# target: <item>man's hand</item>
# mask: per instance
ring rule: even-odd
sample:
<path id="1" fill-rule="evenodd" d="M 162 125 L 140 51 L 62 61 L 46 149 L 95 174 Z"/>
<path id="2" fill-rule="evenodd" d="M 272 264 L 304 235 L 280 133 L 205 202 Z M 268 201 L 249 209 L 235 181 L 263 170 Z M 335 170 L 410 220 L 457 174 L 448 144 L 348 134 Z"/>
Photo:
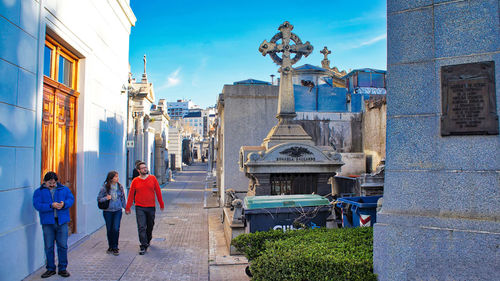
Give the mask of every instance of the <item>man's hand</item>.
<path id="1" fill-rule="evenodd" d="M 106 197 L 107 200 L 111 200 L 111 195 L 108 194 Z"/>
<path id="2" fill-rule="evenodd" d="M 129 210 L 130 211 L 125 210 L 125 214 L 128 215 L 132 212 Z"/>
<path id="3" fill-rule="evenodd" d="M 59 210 L 63 208 L 64 204 L 64 203 L 62 200 L 61 202 L 57 203 L 59 202 L 53 202 L 52 204 L 52 208 L 57 209 Z"/>
<path id="4" fill-rule="evenodd" d="M 160 210 L 163 211 L 164 211 L 164 208 L 161 208 L 160 206 Z"/>

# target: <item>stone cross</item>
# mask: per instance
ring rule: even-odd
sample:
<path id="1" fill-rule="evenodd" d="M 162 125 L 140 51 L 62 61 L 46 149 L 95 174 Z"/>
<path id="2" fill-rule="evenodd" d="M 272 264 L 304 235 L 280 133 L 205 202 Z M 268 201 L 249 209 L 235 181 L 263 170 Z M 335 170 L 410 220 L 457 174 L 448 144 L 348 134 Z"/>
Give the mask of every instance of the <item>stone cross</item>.
<path id="1" fill-rule="evenodd" d="M 330 50 L 328 50 L 326 46 L 325 46 L 323 50 L 320 51 L 320 53 L 324 55 L 324 59 L 321 61 L 322 65 L 322 67 L 326 69 L 330 69 L 330 61 L 328 59 L 328 55 L 332 53 Z"/>
<path id="2" fill-rule="evenodd" d="M 278 29 L 280 32 L 274 35 L 268 43 L 265 39 L 260 46 L 259 49 L 263 56 L 269 54 L 273 61 L 280 66 L 279 71 L 281 74 L 279 89 L 279 94 L 277 118 L 278 118 L 280 122 L 292 119 L 296 116 L 295 112 L 293 86 L 292 79 L 292 65 L 299 61 L 303 55 L 306 57 L 313 51 L 313 46 L 307 41 L 304 45 L 298 36 L 291 32 L 293 30 L 293 26 L 286 20 Z M 280 38 L 282 42 L 281 44 L 276 44 Z M 282 53 L 282 57 L 278 57 L 278 53 Z M 291 55 L 292 53 L 296 55 L 292 59 Z M 292 40 L 296 44 L 290 44 Z"/>
<path id="3" fill-rule="evenodd" d="M 327 49 L 326 45 L 323 50 L 320 51 L 320 53 L 324 55 L 324 60 L 328 60 L 328 55 L 331 54 L 331 51 Z"/>

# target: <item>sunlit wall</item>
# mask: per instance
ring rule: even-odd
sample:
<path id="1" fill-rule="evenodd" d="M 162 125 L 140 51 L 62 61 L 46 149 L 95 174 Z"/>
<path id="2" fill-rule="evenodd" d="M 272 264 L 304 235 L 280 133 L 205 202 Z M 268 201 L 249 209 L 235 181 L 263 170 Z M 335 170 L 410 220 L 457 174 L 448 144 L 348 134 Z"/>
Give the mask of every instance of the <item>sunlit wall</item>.
<path id="1" fill-rule="evenodd" d="M 45 35 L 49 34 L 79 57 L 78 86 L 79 95 L 77 114 L 76 197 L 77 213 L 76 218 L 77 232 L 69 240 L 74 241 L 95 231 L 104 224 L 101 213 L 96 207 L 96 195 L 109 170 L 116 170 L 125 176 L 126 93 L 122 91 L 122 86 L 127 84 L 129 35 L 135 18 L 126 0 L 102 1 L 58 0 L 48 1 L 22 0 L 0 0 L 0 196 L 0 261 L 0 280 L 20 280 L 44 265 L 43 241 L 38 216 L 32 205 L 32 194 L 39 185 L 41 177 L 41 129 L 43 86 L 43 52 Z"/>

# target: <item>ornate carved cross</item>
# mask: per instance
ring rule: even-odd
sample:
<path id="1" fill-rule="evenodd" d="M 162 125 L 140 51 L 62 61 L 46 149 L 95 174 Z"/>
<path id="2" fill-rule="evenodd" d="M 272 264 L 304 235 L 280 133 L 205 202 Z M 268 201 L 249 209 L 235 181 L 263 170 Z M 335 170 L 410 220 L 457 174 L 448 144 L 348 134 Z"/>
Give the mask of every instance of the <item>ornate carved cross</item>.
<path id="1" fill-rule="evenodd" d="M 323 50 L 320 51 L 320 53 L 324 55 L 324 60 L 328 60 L 328 55 L 332 53 L 330 50 L 328 50 L 326 46 L 325 46 Z"/>
<path id="2" fill-rule="evenodd" d="M 322 53 L 324 55 L 324 59 L 321 62 L 323 68 L 326 69 L 330 69 L 330 60 L 328 60 L 328 55 L 331 54 L 331 51 L 327 49 L 326 45 L 323 50 L 319 52 Z"/>
<path id="3" fill-rule="evenodd" d="M 278 29 L 280 32 L 274 35 L 270 42 L 264 40 L 259 49 L 263 56 L 269 54 L 273 61 L 281 67 L 279 72 L 291 72 L 291 66 L 301 59 L 302 55 L 306 57 L 313 51 L 313 46 L 307 41 L 304 45 L 297 35 L 291 32 L 294 27 L 286 20 Z M 277 44 L 276 42 L 281 39 L 283 44 Z M 283 53 L 281 59 L 276 53 Z M 291 58 L 291 53 L 295 53 L 295 57 Z M 290 45 L 290 40 L 296 44 Z"/>
<path id="4" fill-rule="evenodd" d="M 295 111 L 293 90 L 292 77 L 292 65 L 299 61 L 303 55 L 306 57 L 313 51 L 313 46 L 307 41 L 304 45 L 296 34 L 292 33 L 293 27 L 287 20 L 277 29 L 281 32 L 274 35 L 268 43 L 265 39 L 259 47 L 259 52 L 261 52 L 263 56 L 269 54 L 273 61 L 280 66 L 279 71 L 281 74 L 279 89 L 278 114 L 277 118 L 282 121 L 295 117 Z M 278 53 L 282 53 L 282 57 L 278 57 Z M 292 53 L 296 55 L 292 59 L 291 55 Z M 281 39 L 281 44 L 276 43 Z M 290 41 L 294 42 L 296 44 L 290 44 Z"/>

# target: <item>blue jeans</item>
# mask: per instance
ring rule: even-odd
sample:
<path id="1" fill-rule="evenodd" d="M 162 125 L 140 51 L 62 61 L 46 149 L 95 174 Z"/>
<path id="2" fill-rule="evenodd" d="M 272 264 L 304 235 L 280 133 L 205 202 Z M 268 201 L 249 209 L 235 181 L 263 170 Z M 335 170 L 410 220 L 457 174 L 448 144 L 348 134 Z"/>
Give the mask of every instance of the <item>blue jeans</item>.
<path id="1" fill-rule="evenodd" d="M 56 224 L 46 224 L 42 225 L 44 242 L 44 246 L 47 262 L 46 266 L 47 270 L 56 271 L 54 248 L 55 245 L 54 240 L 57 244 L 58 262 L 58 267 L 59 271 L 66 270 L 68 262 L 67 255 L 67 251 L 68 227 L 67 223 L 59 225 L 56 220 Z"/>
<path id="2" fill-rule="evenodd" d="M 122 216 L 122 210 L 118 210 L 120 211 L 103 211 L 103 216 L 105 220 L 106 224 L 107 233 L 108 245 L 110 249 L 118 249 L 119 232 L 120 228 L 120 224 Z"/>

